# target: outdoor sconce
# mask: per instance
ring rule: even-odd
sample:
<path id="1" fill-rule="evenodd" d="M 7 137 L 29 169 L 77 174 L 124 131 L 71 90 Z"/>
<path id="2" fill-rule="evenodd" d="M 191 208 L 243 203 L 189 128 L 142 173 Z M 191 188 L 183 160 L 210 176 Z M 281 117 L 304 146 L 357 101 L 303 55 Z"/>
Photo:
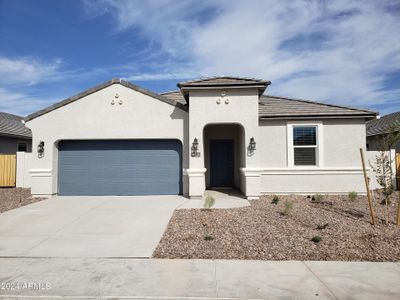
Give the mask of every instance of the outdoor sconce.
<path id="1" fill-rule="evenodd" d="M 41 158 L 44 156 L 44 141 L 40 141 L 37 147 L 38 157 Z"/>
<path id="2" fill-rule="evenodd" d="M 253 152 L 255 149 L 256 151 L 256 143 L 254 137 L 251 137 L 250 140 L 249 146 L 249 150 Z"/>
<path id="3" fill-rule="evenodd" d="M 191 151 L 191 156 L 194 157 L 199 157 L 200 155 L 200 153 L 198 151 L 198 142 L 197 138 L 194 138 L 194 140 L 192 144 Z"/>

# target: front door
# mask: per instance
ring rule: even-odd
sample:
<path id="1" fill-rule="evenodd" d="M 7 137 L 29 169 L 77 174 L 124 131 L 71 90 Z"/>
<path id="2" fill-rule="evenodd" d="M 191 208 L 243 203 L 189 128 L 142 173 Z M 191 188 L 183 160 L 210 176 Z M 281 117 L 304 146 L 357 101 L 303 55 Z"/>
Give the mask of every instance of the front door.
<path id="1" fill-rule="evenodd" d="M 229 139 L 223 140 L 210 140 L 210 179 L 212 187 L 233 187 L 234 179 L 234 144 L 233 140 Z"/>

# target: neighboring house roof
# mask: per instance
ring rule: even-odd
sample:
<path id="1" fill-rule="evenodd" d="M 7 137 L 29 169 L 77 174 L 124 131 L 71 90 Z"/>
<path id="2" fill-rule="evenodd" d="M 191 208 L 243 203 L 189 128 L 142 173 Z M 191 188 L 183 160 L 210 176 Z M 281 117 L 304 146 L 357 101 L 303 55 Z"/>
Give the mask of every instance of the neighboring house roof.
<path id="1" fill-rule="evenodd" d="M 362 109 L 358 109 L 346 106 L 342 106 L 327 104 L 319 102 L 277 96 L 261 95 L 259 103 L 259 117 L 262 119 L 280 119 L 297 117 L 300 118 L 331 117 L 353 117 L 355 116 L 373 118 L 378 114 L 372 111 Z M 186 105 L 186 101 L 180 90 L 167 92 L 162 94 L 172 100 Z"/>
<path id="2" fill-rule="evenodd" d="M 4 136 L 20 138 L 26 138 L 31 139 L 32 136 L 31 131 L 29 128 L 27 128 L 23 122 L 23 117 L 3 112 L 0 112 L 0 136 Z"/>
<path id="3" fill-rule="evenodd" d="M 384 116 L 378 119 L 371 120 L 366 123 L 366 134 L 367 136 L 371 136 L 383 134 L 391 132 L 393 130 L 393 126 L 400 126 L 400 112 L 396 112 Z"/>
<path id="4" fill-rule="evenodd" d="M 225 76 L 219 76 L 217 77 L 211 77 L 183 82 L 177 84 L 178 88 L 191 87 L 206 87 L 229 86 L 253 86 L 258 85 L 263 86 L 267 86 L 272 83 L 269 81 L 259 79 L 239 77 Z"/>
<path id="5" fill-rule="evenodd" d="M 128 88 L 132 89 L 141 93 L 157 99 L 161 101 L 177 107 L 186 111 L 187 109 L 185 106 L 162 95 L 158 94 L 146 89 L 142 88 L 131 83 L 118 78 L 115 78 L 96 86 L 78 94 L 56 103 L 43 109 L 33 113 L 29 115 L 25 118 L 25 121 L 29 121 L 40 116 L 71 103 L 96 92 L 100 90 L 110 86 L 114 84 L 120 84 Z"/>

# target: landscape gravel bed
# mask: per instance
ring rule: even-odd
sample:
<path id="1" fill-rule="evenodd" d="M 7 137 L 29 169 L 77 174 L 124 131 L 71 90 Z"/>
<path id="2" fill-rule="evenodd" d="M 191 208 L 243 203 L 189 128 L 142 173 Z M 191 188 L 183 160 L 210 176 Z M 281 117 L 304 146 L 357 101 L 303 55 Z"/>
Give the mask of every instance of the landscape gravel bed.
<path id="1" fill-rule="evenodd" d="M 324 196 L 322 201 L 318 203 L 312 200 L 312 196 L 296 195 L 279 196 L 280 200 L 277 205 L 272 203 L 273 196 L 264 196 L 257 200 L 251 201 L 251 206 L 231 209 L 212 209 L 208 210 L 194 209 L 176 210 L 161 240 L 153 254 L 154 258 L 245 259 L 274 260 L 329 260 L 352 261 L 400 261 L 400 226 L 395 225 L 396 212 L 398 200 L 397 195 L 393 195 L 389 209 L 390 223 L 385 225 L 386 207 L 380 204 L 381 198 L 380 193 L 375 191 L 373 205 L 377 222 L 374 226 L 370 224 L 370 218 L 366 196 L 358 196 L 356 200 L 352 201 L 345 195 L 335 195 Z M 292 203 L 293 207 L 289 215 L 283 214 L 286 200 Z"/>
<path id="2" fill-rule="evenodd" d="M 43 198 L 34 198 L 31 196 L 31 192 L 29 188 L 0 188 L 0 213 L 19 207 L 27 205 L 45 199 Z"/>

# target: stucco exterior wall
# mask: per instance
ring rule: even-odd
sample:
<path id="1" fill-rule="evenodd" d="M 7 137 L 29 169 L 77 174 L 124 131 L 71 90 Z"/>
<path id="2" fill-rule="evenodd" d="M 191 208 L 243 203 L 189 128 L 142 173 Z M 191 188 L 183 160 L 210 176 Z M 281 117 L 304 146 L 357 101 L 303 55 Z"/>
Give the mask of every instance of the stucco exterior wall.
<path id="1" fill-rule="evenodd" d="M 365 192 L 359 149 L 365 149 L 365 119 L 322 119 L 318 120 L 297 121 L 289 120 L 260 121 L 260 150 L 262 154 L 260 160 L 260 168 L 262 168 L 261 193 L 346 193 L 352 191 L 361 193 Z M 304 167 L 289 165 L 289 155 L 293 155 L 289 152 L 288 131 L 288 124 L 303 124 L 319 124 L 321 131 L 321 138 L 319 142 L 320 160 L 318 166 Z"/>
<path id="2" fill-rule="evenodd" d="M 17 152 L 17 157 L 16 178 L 16 187 L 29 188 L 31 187 L 31 177 L 29 172 L 31 168 L 32 154 L 33 153 L 23 152 Z"/>
<path id="3" fill-rule="evenodd" d="M 181 141 L 183 146 L 182 150 L 183 160 L 182 164 L 184 171 L 188 166 L 187 146 L 188 130 L 188 113 L 174 106 L 126 87 L 119 84 L 114 84 L 69 104 L 47 113 L 26 123 L 33 133 L 33 145 L 37 145 L 40 141 L 44 141 L 45 145 L 44 157 L 38 158 L 36 151 L 32 157 L 30 173 L 32 177 L 32 195 L 49 195 L 57 193 L 58 159 L 58 151 L 57 147 L 60 140 L 75 139 L 177 139 Z M 183 192 L 188 193 L 187 179 L 183 178 Z M 115 105 L 111 104 L 111 100 L 116 100 Z M 115 98 L 118 92 L 119 98 Z M 123 101 L 120 106 L 119 101 Z"/>

